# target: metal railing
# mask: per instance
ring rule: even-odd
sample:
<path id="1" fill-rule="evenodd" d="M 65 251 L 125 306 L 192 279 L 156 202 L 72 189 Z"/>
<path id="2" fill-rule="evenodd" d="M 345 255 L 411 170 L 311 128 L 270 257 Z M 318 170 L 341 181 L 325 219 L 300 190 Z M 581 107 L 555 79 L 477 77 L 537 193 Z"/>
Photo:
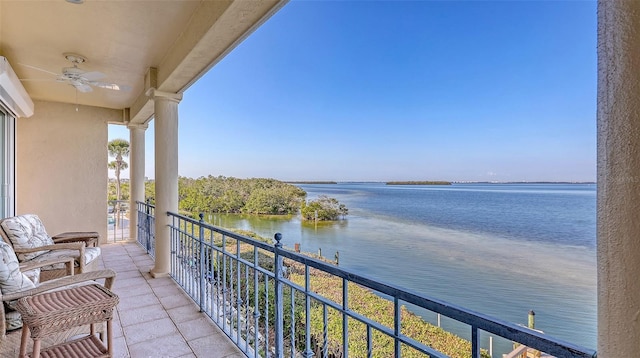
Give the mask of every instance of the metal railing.
<path id="1" fill-rule="evenodd" d="M 147 252 L 150 256 L 155 258 L 155 206 L 151 205 L 147 199 L 146 203 L 140 202 L 136 202 L 137 208 L 137 241 Z"/>
<path id="2" fill-rule="evenodd" d="M 109 200 L 108 203 L 107 224 L 108 242 L 115 242 L 127 240 L 129 239 L 129 217 L 130 213 L 128 200 Z"/>
<path id="3" fill-rule="evenodd" d="M 407 305 L 423 308 L 467 325 L 470 331 L 470 346 L 464 355 L 476 358 L 490 356 L 480 345 L 480 335 L 491 334 L 557 357 L 596 357 L 595 351 L 561 341 L 539 332 L 475 312 L 343 269 L 329 263 L 282 248 L 280 233 L 275 235 L 276 244 L 272 245 L 206 224 L 200 215 L 200 221 L 173 213 L 166 213 L 172 218 L 171 231 L 171 276 L 200 307 L 248 357 L 320 357 L 377 356 L 412 356 L 447 357 L 447 355 L 412 337 L 407 328 L 403 306 Z M 392 324 L 379 322 L 363 314 L 351 296 L 356 285 L 390 301 Z M 153 238 L 151 221 L 142 220 L 153 218 L 153 207 L 139 202 L 139 241 L 149 251 L 148 240 L 140 241 L 140 237 Z M 340 297 L 328 297 L 320 292 L 314 279 L 318 275 L 331 277 L 339 282 Z M 381 347 L 386 345 L 391 348 L 391 353 L 380 353 Z M 355 350 L 358 343 L 360 351 Z"/>

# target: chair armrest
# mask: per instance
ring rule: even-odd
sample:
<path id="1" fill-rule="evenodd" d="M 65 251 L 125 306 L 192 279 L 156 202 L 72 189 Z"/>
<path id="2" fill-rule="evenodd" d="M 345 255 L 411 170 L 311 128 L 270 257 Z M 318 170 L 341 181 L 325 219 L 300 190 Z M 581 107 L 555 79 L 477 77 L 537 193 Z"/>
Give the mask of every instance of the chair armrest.
<path id="1" fill-rule="evenodd" d="M 61 238 L 53 239 L 56 244 L 66 243 L 79 242 L 84 242 L 86 247 L 97 247 L 98 242 L 98 238 L 93 238 L 88 237 L 84 238 Z"/>
<path id="2" fill-rule="evenodd" d="M 43 283 L 36 288 L 19 292 L 3 295 L 2 296 L 2 301 L 12 301 L 23 297 L 35 295 L 50 290 L 70 285 L 76 283 L 95 280 L 98 279 L 105 279 L 105 287 L 111 289 L 116 275 L 115 271 L 109 269 L 107 270 L 103 270 L 87 272 L 72 276 L 67 276 L 60 278 L 47 281 Z"/>
<path id="3" fill-rule="evenodd" d="M 73 243 L 64 243 L 51 245 L 47 245 L 33 248 L 27 248 L 15 249 L 14 247 L 14 252 L 19 253 L 25 253 L 36 252 L 46 250 L 55 250 L 66 249 L 84 251 L 85 244 L 82 242 L 77 242 Z"/>
<path id="4" fill-rule="evenodd" d="M 65 263 L 67 271 L 67 275 L 74 275 L 74 258 L 68 257 L 62 257 L 60 258 L 54 259 L 37 262 L 28 261 L 24 262 L 19 265 L 21 271 L 26 271 L 30 270 L 60 263 Z"/>
<path id="5" fill-rule="evenodd" d="M 65 232 L 52 236 L 52 240 L 56 243 L 77 242 L 84 241 L 87 247 L 91 246 L 96 247 L 98 243 L 99 234 L 96 232 Z"/>
<path id="6" fill-rule="evenodd" d="M 73 243 L 65 243 L 50 245 L 41 246 L 36 248 L 29 248 L 14 250 L 16 254 L 20 254 L 45 250 L 59 250 L 63 249 L 74 250 L 78 250 L 78 257 L 74 258 L 78 261 L 80 272 L 84 271 L 85 263 L 85 244 L 82 242 L 75 242 Z"/>

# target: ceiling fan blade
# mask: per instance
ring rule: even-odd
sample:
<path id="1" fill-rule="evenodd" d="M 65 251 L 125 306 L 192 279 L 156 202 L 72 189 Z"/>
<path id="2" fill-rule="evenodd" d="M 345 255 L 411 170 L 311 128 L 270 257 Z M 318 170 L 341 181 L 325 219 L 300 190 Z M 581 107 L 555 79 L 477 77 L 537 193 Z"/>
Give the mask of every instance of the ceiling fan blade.
<path id="1" fill-rule="evenodd" d="M 94 71 L 90 72 L 86 72 L 81 74 L 80 77 L 81 77 L 87 81 L 95 81 L 106 77 L 106 75 L 100 72 Z"/>
<path id="2" fill-rule="evenodd" d="M 21 65 L 29 68 L 47 73 L 55 76 L 55 78 L 49 80 L 45 79 L 20 79 L 23 81 L 50 81 L 65 82 L 75 87 L 78 91 L 83 93 L 92 92 L 93 90 L 92 86 L 107 89 L 121 91 L 127 91 L 131 90 L 131 86 L 114 83 L 102 82 L 97 80 L 107 77 L 105 74 L 97 71 L 85 72 L 76 66 L 63 68 L 62 74 L 53 72 L 27 64 L 19 63 Z"/>
<path id="3" fill-rule="evenodd" d="M 83 83 L 75 81 L 70 83 L 78 90 L 78 91 L 83 93 L 92 92 L 93 89 L 92 89 L 90 85 Z"/>
<path id="4" fill-rule="evenodd" d="M 116 90 L 127 91 L 131 90 L 131 86 L 112 83 L 108 83 L 95 81 L 90 81 L 89 84 L 96 87 L 107 89 Z"/>
<path id="5" fill-rule="evenodd" d="M 27 78 L 23 79 L 19 79 L 20 81 L 27 82 L 38 82 L 36 81 L 43 82 L 49 82 L 57 80 L 55 79 L 44 79 L 30 78 Z"/>
<path id="6" fill-rule="evenodd" d="M 59 74 L 37 67 L 22 63 L 17 63 L 20 65 L 43 72 L 51 74 L 55 76 L 58 76 Z"/>

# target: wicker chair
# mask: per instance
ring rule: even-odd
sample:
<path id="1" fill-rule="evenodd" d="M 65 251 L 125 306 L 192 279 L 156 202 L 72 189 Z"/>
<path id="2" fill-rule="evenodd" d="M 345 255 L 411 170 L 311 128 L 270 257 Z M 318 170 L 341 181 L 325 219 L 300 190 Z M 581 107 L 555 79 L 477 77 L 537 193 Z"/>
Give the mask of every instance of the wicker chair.
<path id="1" fill-rule="evenodd" d="M 80 274 L 67 276 L 44 282 L 34 288 L 4 295 L 0 293 L 1 302 L 0 307 L 0 357 L 17 357 L 19 353 L 21 337 L 21 329 L 16 329 L 11 332 L 7 332 L 6 319 L 5 314 L 6 306 L 10 304 L 14 308 L 19 299 L 55 290 L 62 290 L 80 285 L 94 283 L 98 280 L 105 279 L 104 287 L 109 289 L 112 287 L 116 273 L 111 270 L 99 270 Z M 58 334 L 48 339 L 45 345 L 49 346 L 62 343 L 77 335 L 83 335 L 89 332 L 90 327 L 83 326 L 71 329 L 63 333 Z M 102 337 L 104 327 L 98 327 L 97 333 Z M 11 315 L 19 315 L 16 311 L 8 312 Z"/>
<path id="2" fill-rule="evenodd" d="M 98 245 L 98 234 L 94 232 L 69 232 L 49 237 L 42 222 L 37 215 L 29 214 L 6 218 L 0 220 L 0 235 L 4 241 L 12 247 L 21 263 L 33 263 L 56 260 L 66 257 L 72 257 L 75 261 L 75 273 L 82 273 L 95 269 L 100 255 L 100 249 Z M 39 281 L 46 281 L 66 275 L 66 269 L 63 263 L 42 267 Z"/>
<path id="3" fill-rule="evenodd" d="M 32 262 L 25 264 L 19 264 L 17 258 L 10 245 L 0 241 L 0 301 L 3 301 L 0 305 L 0 346 L 1 346 L 8 329 L 16 329 L 22 326 L 19 314 L 12 309 L 14 304 L 18 299 L 57 289 L 61 289 L 84 283 L 95 283 L 94 280 L 104 278 L 106 287 L 111 289 L 115 276 L 115 272 L 111 270 L 92 271 L 73 276 L 73 258 L 60 258 L 50 261 Z M 40 283 L 38 277 L 41 266 L 50 265 L 54 263 L 62 263 L 66 268 L 68 275 L 63 277 Z M 28 276 L 27 272 L 33 274 Z"/>

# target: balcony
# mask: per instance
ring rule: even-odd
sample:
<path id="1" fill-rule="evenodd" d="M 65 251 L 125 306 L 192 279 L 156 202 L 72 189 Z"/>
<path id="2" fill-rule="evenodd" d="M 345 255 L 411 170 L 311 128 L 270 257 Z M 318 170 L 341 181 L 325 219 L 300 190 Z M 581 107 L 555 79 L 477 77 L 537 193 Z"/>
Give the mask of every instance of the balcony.
<path id="1" fill-rule="evenodd" d="M 138 202 L 138 241 L 122 241 L 102 245 L 102 267 L 117 271 L 114 291 L 121 297 L 114 320 L 114 357 L 145 357 L 149 356 L 190 357 L 291 357 L 307 356 L 334 357 L 347 350 L 350 356 L 439 357 L 450 356 L 422 341 L 407 330 L 409 316 L 403 306 L 422 308 L 456 320 L 469 327 L 468 342 L 457 357 L 502 357 L 503 350 L 495 354 L 487 341 L 499 340 L 522 343 L 510 357 L 518 357 L 527 349 L 543 352 L 537 357 L 595 357 L 596 352 L 559 341 L 540 333 L 430 298 L 417 295 L 398 287 L 371 279 L 306 256 L 229 232 L 180 215 L 171 214 L 171 277 L 152 278 L 148 271 L 153 268 L 154 236 L 154 206 Z M 390 314 L 389 320 L 379 322 L 359 308 L 355 286 L 364 287 L 386 301 Z M 337 278 L 341 297 L 329 297 L 313 279 L 316 274 Z M 14 331 L 0 349 L 0 356 L 14 356 L 19 346 L 20 334 Z M 330 341 L 330 330 L 337 330 L 342 339 Z M 291 321 L 293 316 L 301 316 L 301 320 Z M 356 345 L 365 350 L 353 352 Z"/>
<path id="2" fill-rule="evenodd" d="M 135 264 L 123 263 L 124 268 L 137 265 L 145 282 L 139 276 L 140 286 L 160 287 L 164 290 L 177 290 L 177 286 L 182 287 L 181 295 L 159 296 L 171 300 L 189 296 L 203 313 L 198 313 L 197 324 L 213 321 L 218 327 L 209 344 L 217 347 L 225 343 L 233 345 L 249 357 L 343 356 L 346 350 L 350 356 L 415 356 L 446 357 L 450 356 L 428 344 L 409 329 L 413 324 L 405 308 L 426 310 L 455 320 L 468 329 L 467 334 L 462 334 L 468 341 L 457 356 L 488 357 L 501 357 L 503 352 L 493 353 L 492 341 L 508 342 L 510 348 L 515 342 L 530 349 L 543 357 L 595 357 L 597 352 L 554 339 L 539 332 L 427 297 L 421 296 L 401 288 L 350 272 L 328 263 L 283 248 L 279 242 L 274 245 L 261 242 L 173 213 L 167 213 L 171 220 L 171 279 L 150 280 L 147 271 L 152 265 L 152 259 L 141 252 L 143 248 L 153 255 L 155 244 L 155 208 L 149 204 L 137 203 L 138 248 L 129 243 L 114 246 L 123 248 L 134 260 Z M 359 288 L 374 293 L 386 302 L 385 311 L 389 312 L 389 320 L 377 320 L 362 309 L 356 297 Z M 338 297 L 329 295 L 314 278 L 319 275 L 330 277 L 340 293 Z M 104 256 L 107 267 L 122 260 Z M 136 301 L 135 305 L 144 305 L 140 300 L 124 298 L 123 302 Z M 127 322 L 121 321 L 128 341 Z M 136 286 L 135 282 L 118 285 Z M 159 300 L 166 309 L 166 302 Z M 335 336 L 331 342 L 331 330 Z"/>

